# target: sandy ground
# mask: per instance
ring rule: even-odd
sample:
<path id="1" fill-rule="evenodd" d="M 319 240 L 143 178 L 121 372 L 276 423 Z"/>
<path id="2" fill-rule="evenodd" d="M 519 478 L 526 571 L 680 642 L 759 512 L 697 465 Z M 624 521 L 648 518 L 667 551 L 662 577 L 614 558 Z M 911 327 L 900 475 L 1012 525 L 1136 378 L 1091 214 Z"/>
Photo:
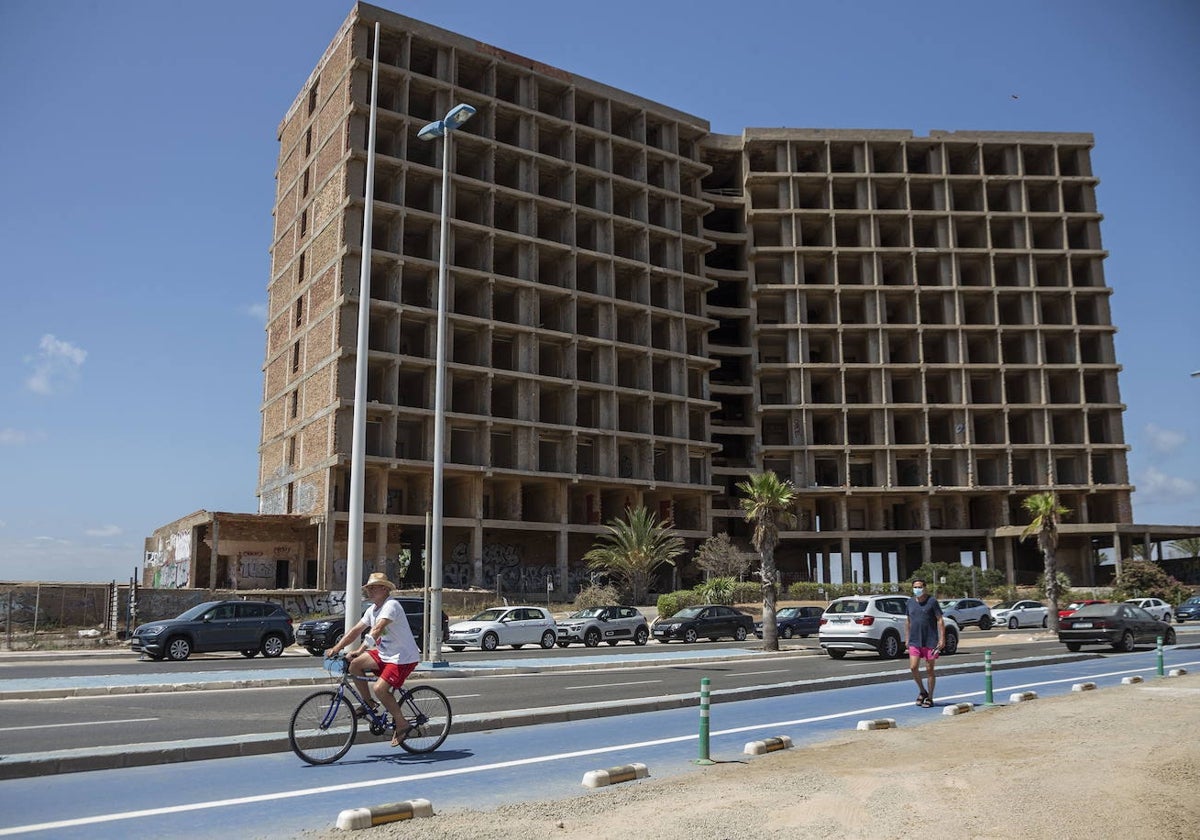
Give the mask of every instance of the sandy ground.
<path id="1" fill-rule="evenodd" d="M 435 816 L 350 832 L 332 829 L 307 836 L 323 838 L 476 840 L 489 837 L 588 839 L 594 838 L 717 840 L 741 838 L 973 838 L 1200 838 L 1200 674 L 1191 674 L 1128 686 L 1116 686 L 948 716 L 932 709 L 930 724 L 878 731 L 853 730 L 825 742 L 712 766 L 683 768 L 678 774 L 588 790 L 569 800 L 515 804 L 487 813 L 435 808 Z"/>

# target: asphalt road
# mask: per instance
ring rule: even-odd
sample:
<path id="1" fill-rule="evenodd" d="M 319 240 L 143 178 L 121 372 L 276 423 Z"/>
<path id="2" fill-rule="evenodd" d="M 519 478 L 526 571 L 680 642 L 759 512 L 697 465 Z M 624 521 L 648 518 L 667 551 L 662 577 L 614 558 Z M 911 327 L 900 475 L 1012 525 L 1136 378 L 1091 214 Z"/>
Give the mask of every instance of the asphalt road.
<path id="1" fill-rule="evenodd" d="M 0 697 L 15 697 L 0 701 L 0 753 L 8 755 L 56 750 L 285 733 L 292 710 L 304 696 L 328 683 L 319 660 L 308 655 L 248 660 L 236 654 L 199 657 L 183 663 L 139 662 L 133 657 L 81 657 L 65 662 L 62 656 L 0 661 Z M 496 717 L 499 726 L 505 714 L 515 715 L 549 707 L 593 705 L 604 707 L 595 714 L 619 714 L 624 707 L 672 696 L 696 694 L 702 677 L 710 678 L 715 703 L 747 691 L 793 693 L 866 682 L 904 680 L 908 671 L 905 660 L 884 661 L 865 653 L 836 661 L 821 655 L 815 639 L 787 641 L 780 655 L 761 653 L 760 643 L 632 646 L 511 651 L 506 654 L 457 654 L 455 664 L 441 672 L 419 673 L 413 679 L 432 679 L 450 698 L 456 719 Z M 959 654 L 941 660 L 942 673 L 982 672 L 985 649 L 993 649 L 993 664 L 998 670 L 1036 658 L 1064 656 L 1063 646 L 1049 639 L 1035 640 L 1029 631 L 966 631 Z M 165 685 L 136 693 L 21 700 L 5 688 L 17 685 L 51 687 L 74 683 L 119 683 L 145 677 L 148 670 Z M 282 681 L 300 674 L 311 684 L 180 691 L 173 683 L 187 685 L 200 674 L 223 677 L 231 673 L 234 678 L 278 675 Z M 652 662 L 655 657 L 683 657 Z"/>

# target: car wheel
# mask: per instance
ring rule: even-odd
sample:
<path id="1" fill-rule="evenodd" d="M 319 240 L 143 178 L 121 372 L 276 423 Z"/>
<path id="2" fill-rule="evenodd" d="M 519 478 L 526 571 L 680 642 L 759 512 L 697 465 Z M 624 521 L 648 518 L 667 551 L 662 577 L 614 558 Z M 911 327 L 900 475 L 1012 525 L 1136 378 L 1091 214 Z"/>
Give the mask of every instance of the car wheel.
<path id="1" fill-rule="evenodd" d="M 981 630 L 985 631 L 990 629 L 992 625 L 992 621 L 990 617 L 986 615 L 981 617 L 979 622 L 979 626 Z"/>
<path id="2" fill-rule="evenodd" d="M 592 648 L 597 647 L 601 639 L 601 634 L 596 628 L 591 628 L 584 634 L 584 643 L 586 647 Z"/>
<path id="3" fill-rule="evenodd" d="M 1078 652 L 1082 647 L 1081 643 L 1075 642 L 1067 642 L 1066 645 L 1067 650 L 1071 652 Z"/>
<path id="4" fill-rule="evenodd" d="M 561 648 L 567 648 L 570 644 L 569 640 L 563 640 L 557 642 L 557 646 Z"/>
<path id="5" fill-rule="evenodd" d="M 1135 649 L 1135 639 L 1132 631 L 1126 630 L 1123 634 L 1118 642 L 1113 645 L 1114 650 L 1129 653 Z"/>
<path id="6" fill-rule="evenodd" d="M 1173 645 L 1177 643 L 1176 634 L 1173 628 L 1168 628 L 1164 636 L 1164 645 Z"/>
<path id="7" fill-rule="evenodd" d="M 839 660 L 844 658 L 847 652 L 843 650 L 837 650 L 831 649 L 827 651 L 827 652 L 830 657 L 836 660 Z"/>
<path id="8" fill-rule="evenodd" d="M 260 650 L 265 657 L 270 658 L 275 658 L 281 656 L 285 648 L 284 638 L 276 633 L 271 633 L 266 636 L 261 643 Z"/>
<path id="9" fill-rule="evenodd" d="M 643 646 L 647 643 L 649 635 L 648 630 L 644 627 L 640 627 L 635 631 L 634 640 L 635 645 L 639 646 Z"/>
<path id="10" fill-rule="evenodd" d="M 480 645 L 481 649 L 487 651 L 494 651 L 498 646 L 499 642 L 497 634 L 493 632 L 488 632 L 482 637 Z"/>
<path id="11" fill-rule="evenodd" d="M 742 642 L 746 640 L 747 636 L 747 632 L 745 627 L 739 626 L 735 631 L 735 640 L 738 642 Z"/>
<path id="12" fill-rule="evenodd" d="M 307 649 L 310 654 L 314 656 L 324 656 L 324 649 L 317 647 L 308 647 Z"/>
<path id="13" fill-rule="evenodd" d="M 686 643 L 695 643 L 698 638 L 698 634 L 694 628 L 690 628 L 685 631 L 683 641 Z"/>
<path id="14" fill-rule="evenodd" d="M 1044 616 L 1041 623 L 1041 627 L 1043 628 L 1047 628 L 1048 626 L 1048 616 Z"/>
<path id="15" fill-rule="evenodd" d="M 959 637 L 957 633 L 949 628 L 946 628 L 945 641 L 943 649 L 943 655 L 953 655 L 957 653 L 959 642 Z"/>
<path id="16" fill-rule="evenodd" d="M 253 649 L 246 649 L 240 651 L 241 655 L 246 658 L 251 658 L 255 657 L 258 653 L 258 651 Z"/>
<path id="17" fill-rule="evenodd" d="M 451 650 L 455 652 L 460 652 L 464 650 L 464 646 L 454 645 L 450 645 Z"/>
<path id="18" fill-rule="evenodd" d="M 881 640 L 879 651 L 880 658 L 885 659 L 896 659 L 900 654 L 900 641 L 898 636 L 893 633 L 886 633 Z"/>
<path id="19" fill-rule="evenodd" d="M 178 636 L 168 640 L 166 647 L 166 656 L 173 661 L 183 661 L 189 658 L 191 651 L 191 647 L 190 642 L 184 637 Z"/>
<path id="20" fill-rule="evenodd" d="M 785 639 L 791 639 L 794 634 L 791 627 L 787 626 L 780 632 L 780 636 Z"/>
<path id="21" fill-rule="evenodd" d="M 541 638 L 540 643 L 542 649 L 551 649 L 555 646 L 556 638 L 554 631 L 550 630 L 545 630 Z"/>
<path id="22" fill-rule="evenodd" d="M 1018 621 L 1016 617 L 1011 617 L 1008 621 L 1008 627 L 1010 630 L 1014 630 L 1018 628 Z"/>

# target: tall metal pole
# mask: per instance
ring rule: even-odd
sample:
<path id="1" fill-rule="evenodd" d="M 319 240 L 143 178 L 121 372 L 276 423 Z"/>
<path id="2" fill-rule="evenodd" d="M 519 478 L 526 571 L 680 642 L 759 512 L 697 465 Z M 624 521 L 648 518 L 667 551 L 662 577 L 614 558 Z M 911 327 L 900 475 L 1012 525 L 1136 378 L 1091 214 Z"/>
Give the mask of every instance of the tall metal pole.
<path id="1" fill-rule="evenodd" d="M 361 609 L 361 589 L 363 565 L 364 494 L 366 406 L 366 391 L 368 375 L 368 351 L 374 179 L 380 25 L 375 23 L 369 125 L 367 144 L 367 160 L 360 273 L 352 442 L 344 627 L 347 631 L 358 622 Z"/>
<path id="2" fill-rule="evenodd" d="M 445 340 L 447 297 L 447 258 L 450 152 L 452 130 L 445 130 L 444 137 L 442 169 L 440 246 L 436 334 L 434 445 L 431 536 L 429 556 L 430 576 L 429 618 L 431 626 L 428 662 L 443 662 L 440 616 L 442 611 L 443 557 L 444 438 L 445 428 Z"/>

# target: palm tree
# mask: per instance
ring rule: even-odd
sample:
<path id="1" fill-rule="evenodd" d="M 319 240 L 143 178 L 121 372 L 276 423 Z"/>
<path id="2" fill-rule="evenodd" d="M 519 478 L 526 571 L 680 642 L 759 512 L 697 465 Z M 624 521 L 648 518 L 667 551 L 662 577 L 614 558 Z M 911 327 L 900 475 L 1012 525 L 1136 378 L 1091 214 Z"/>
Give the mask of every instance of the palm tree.
<path id="1" fill-rule="evenodd" d="M 583 557 L 592 570 L 604 570 L 628 587 L 633 603 L 640 605 L 644 603 L 653 574 L 664 564 L 674 564 L 675 558 L 684 552 L 683 540 L 674 535 L 670 527 L 660 522 L 643 505 L 632 509 L 626 508 L 626 520 L 615 519 L 606 524 L 609 533 L 598 538 L 597 543 Z"/>
<path id="2" fill-rule="evenodd" d="M 1058 621 L 1059 595 L 1056 562 L 1056 550 L 1058 542 L 1058 529 L 1062 518 L 1072 512 L 1068 509 L 1060 505 L 1054 492 L 1033 494 L 1023 500 L 1022 507 L 1032 516 L 1032 521 L 1021 534 L 1021 539 L 1027 539 L 1032 536 L 1036 536 L 1039 548 L 1044 555 L 1044 573 L 1046 593 L 1050 603 L 1048 616 L 1050 629 L 1057 633 Z"/>
<path id="3" fill-rule="evenodd" d="M 739 501 L 746 521 L 753 524 L 752 543 L 761 556 L 760 574 L 763 598 L 763 650 L 779 651 L 775 610 L 778 584 L 778 575 L 774 558 L 774 551 L 779 541 L 780 526 L 789 527 L 795 523 L 796 517 L 791 509 L 796 499 L 796 487 L 788 480 L 779 478 L 773 471 L 750 474 L 748 481 L 737 483 L 737 489 L 746 496 Z"/>
<path id="4" fill-rule="evenodd" d="M 1200 556 L 1200 537 L 1192 537 L 1173 541 L 1170 545 L 1176 551 L 1183 557 L 1196 557 Z"/>

